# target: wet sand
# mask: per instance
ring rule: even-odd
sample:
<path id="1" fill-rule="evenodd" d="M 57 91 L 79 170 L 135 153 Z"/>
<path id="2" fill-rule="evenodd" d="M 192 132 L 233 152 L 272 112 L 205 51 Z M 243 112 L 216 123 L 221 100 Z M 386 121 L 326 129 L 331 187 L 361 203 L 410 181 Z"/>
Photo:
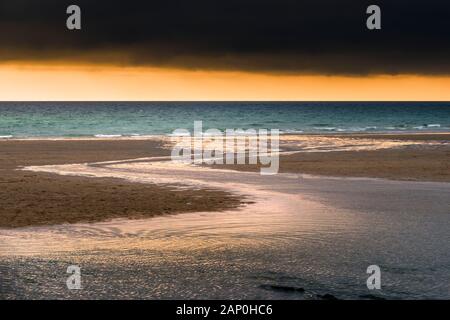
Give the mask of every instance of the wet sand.
<path id="1" fill-rule="evenodd" d="M 133 159 L 145 157 L 169 155 L 169 150 L 163 148 L 163 142 L 155 140 L 70 140 L 56 141 L 36 140 L 0 141 L 0 228 L 6 228 L 81 222 L 93 222 L 109 220 L 115 218 L 144 218 L 173 213 L 226 210 L 237 207 L 245 201 L 241 198 L 224 191 L 207 189 L 177 189 L 172 186 L 134 183 L 119 179 L 64 176 L 47 173 L 16 170 L 23 166 L 35 166 Z M 281 156 L 280 172 L 286 172 L 330 176 L 386 178 L 396 180 L 410 180 L 450 182 L 450 149 L 448 144 L 420 145 L 371 151 L 309 152 Z M 446 134 L 400 135 L 345 135 L 354 139 L 386 139 L 424 141 L 448 141 L 450 136 Z M 220 166 L 215 165 L 214 168 L 223 168 L 246 171 L 255 171 L 260 169 L 256 166 L 244 165 Z"/>
<path id="2" fill-rule="evenodd" d="M 9 299 L 323 299 L 330 296 L 339 299 L 449 299 L 450 267 L 449 183 L 398 181 L 378 179 L 340 179 L 290 174 L 263 176 L 256 172 L 217 170 L 153 159 L 131 161 L 116 161 L 112 163 L 59 165 L 29 168 L 34 170 L 70 174 L 88 173 L 97 177 L 111 176 L 146 183 L 168 183 L 175 179 L 184 183 L 190 188 L 215 188 L 240 194 L 253 202 L 235 211 L 186 213 L 177 216 L 169 215 L 139 220 L 122 219 L 91 224 L 76 224 L 0 230 L 0 296 Z M 74 264 L 82 267 L 82 290 L 66 290 L 67 267 Z M 382 269 L 382 290 L 375 292 L 367 289 L 367 267 L 374 264 Z"/>
<path id="3" fill-rule="evenodd" d="M 22 166 L 60 164 L 91 162 L 138 158 L 148 156 L 167 155 L 168 151 L 161 148 L 161 143 L 157 141 L 79 141 L 0 141 L 0 228 L 9 228 L 82 222 L 96 222 L 125 217 L 135 219 L 187 212 L 226 210 L 240 206 L 240 198 L 219 190 L 182 190 L 169 186 L 160 186 L 149 184 L 131 183 L 121 179 L 105 178 L 94 179 L 86 177 L 65 176 L 16 170 Z"/>
<path id="4" fill-rule="evenodd" d="M 382 178 L 396 180 L 450 182 L 450 134 L 444 134 L 364 134 L 348 134 L 346 135 L 328 135 L 334 138 L 367 139 L 423 142 L 423 144 L 414 145 L 397 148 L 390 148 L 377 150 L 363 151 L 310 152 L 305 152 L 280 156 L 280 172 L 289 173 L 309 174 L 322 176 L 345 177 L 359 177 Z M 259 171 L 260 167 L 256 165 L 214 165 L 213 167 L 244 171 Z M 433 142 L 429 146 L 426 142 Z"/>

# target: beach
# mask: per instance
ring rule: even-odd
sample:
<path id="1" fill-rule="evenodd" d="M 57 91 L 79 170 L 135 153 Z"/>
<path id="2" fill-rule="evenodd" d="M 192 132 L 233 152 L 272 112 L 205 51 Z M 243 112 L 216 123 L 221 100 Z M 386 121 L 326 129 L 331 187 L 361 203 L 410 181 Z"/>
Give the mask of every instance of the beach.
<path id="1" fill-rule="evenodd" d="M 239 297 L 245 299 L 417 299 L 448 298 L 450 250 L 448 215 L 450 184 L 442 181 L 448 178 L 448 168 L 439 163 L 448 161 L 446 135 L 423 141 L 426 136 L 398 137 L 394 140 L 326 136 L 287 136 L 281 146 L 295 148 L 301 145 L 309 151 L 281 156 L 281 174 L 263 177 L 252 168 L 244 171 L 177 164 L 167 160 L 165 142 L 125 139 L 73 139 L 9 141 L 0 142 L 3 153 L 2 180 L 8 191 L 2 193 L 1 204 L 3 219 L 0 238 L 1 297 L 8 299 L 227 299 Z M 379 265 L 383 273 L 383 290 L 369 293 L 366 286 L 366 268 L 374 264 Z M 82 267 L 83 290 L 70 291 L 65 286 L 67 266 L 74 264 Z M 410 170 L 394 176 L 389 167 L 409 160 Z M 359 172 L 347 164 L 352 157 L 360 165 Z M 363 175 L 390 176 L 385 180 L 357 176 Z M 373 171 L 363 171 L 363 164 L 371 164 Z M 32 208 L 15 211 L 23 203 Z M 13 170 L 25 164 L 27 170 Z M 192 209 L 186 209 L 187 202 L 195 205 Z M 435 159 L 427 166 L 421 161 Z M 311 159 L 315 167 L 306 167 Z M 386 158 L 387 153 L 399 156 Z M 45 219 L 35 219 L 41 213 Z M 412 168 L 422 171 L 419 176 Z"/>
<path id="2" fill-rule="evenodd" d="M 174 188 L 175 184 L 163 185 L 136 183 L 121 179 L 104 177 L 92 178 L 77 176 L 66 176 L 42 172 L 18 171 L 21 167 L 101 162 L 163 156 L 167 156 L 170 152 L 165 145 L 166 141 L 155 139 L 48 139 L 46 140 L 0 140 L 0 148 L 2 155 L 0 162 L 2 192 L 0 198 L 0 227 L 19 227 L 68 223 L 105 221 L 116 218 L 146 218 L 160 215 L 189 212 L 227 210 L 233 208 L 237 208 L 245 202 L 244 198 L 225 191 L 216 189 Z M 365 151 L 304 152 L 282 155 L 280 161 L 280 172 L 323 176 L 346 177 L 367 177 L 400 180 L 450 182 L 450 148 L 448 144 L 450 134 L 401 134 L 393 135 L 335 135 L 319 136 L 328 139 L 344 138 L 351 141 L 365 139 L 388 141 L 421 141 L 419 145 Z M 212 165 L 213 169 L 227 169 L 253 172 L 259 170 L 259 166 L 245 165 Z M 318 137 L 309 136 L 310 141 Z M 440 142 L 436 144 L 427 144 L 427 142 Z"/>
<path id="3" fill-rule="evenodd" d="M 48 165 L 132 159 L 147 156 L 167 155 L 168 150 L 162 149 L 159 141 L 146 140 L 134 141 L 90 140 L 78 140 L 40 140 L 0 141 L 0 185 L 2 191 L 0 195 L 0 228 L 8 228 L 81 222 L 94 222 L 123 217 L 130 218 L 147 218 L 160 215 L 179 213 L 229 209 L 240 205 L 242 199 L 225 192 L 217 190 L 185 190 L 175 189 L 171 186 L 162 186 L 134 183 L 124 180 L 109 178 L 94 179 L 85 177 L 69 176 L 23 171 L 18 169 L 24 166 L 37 165 Z"/>

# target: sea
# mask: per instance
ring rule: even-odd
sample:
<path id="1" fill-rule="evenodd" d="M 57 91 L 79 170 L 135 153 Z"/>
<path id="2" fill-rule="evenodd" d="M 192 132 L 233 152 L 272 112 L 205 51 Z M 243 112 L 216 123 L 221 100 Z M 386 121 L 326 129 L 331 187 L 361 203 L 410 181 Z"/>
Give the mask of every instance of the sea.
<path id="1" fill-rule="evenodd" d="M 283 133 L 344 133 L 411 132 L 445 132 L 450 130 L 450 102 L 0 102 L 0 139 L 16 138 L 57 137 L 118 137 L 156 135 L 168 135 L 177 129 L 192 129 L 195 121 L 203 121 L 203 129 L 278 129 Z"/>

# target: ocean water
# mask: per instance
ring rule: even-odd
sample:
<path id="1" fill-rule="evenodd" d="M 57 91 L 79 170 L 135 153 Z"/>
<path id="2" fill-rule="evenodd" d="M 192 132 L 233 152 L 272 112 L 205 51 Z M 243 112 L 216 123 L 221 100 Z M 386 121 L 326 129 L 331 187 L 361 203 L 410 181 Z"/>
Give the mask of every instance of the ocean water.
<path id="1" fill-rule="evenodd" d="M 210 128 L 225 129 L 240 128 L 244 129 L 255 128 L 279 129 L 283 132 L 326 133 L 341 132 L 437 132 L 450 131 L 450 102 L 0 102 L 0 138 L 45 137 L 114 136 L 163 135 L 172 133 L 176 129 L 192 129 L 194 121 L 203 121 L 204 130 Z"/>

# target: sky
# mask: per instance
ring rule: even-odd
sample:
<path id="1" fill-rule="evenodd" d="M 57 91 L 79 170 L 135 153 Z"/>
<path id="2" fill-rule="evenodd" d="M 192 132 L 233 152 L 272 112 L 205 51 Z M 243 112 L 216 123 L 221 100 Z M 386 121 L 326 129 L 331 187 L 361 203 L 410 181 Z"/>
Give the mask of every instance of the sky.
<path id="1" fill-rule="evenodd" d="M 366 29 L 366 8 L 374 2 L 362 0 L 195 0 L 185 1 L 173 0 L 129 1 L 47 0 L 5 0 L 0 3 L 0 100 L 280 100 L 433 100 L 450 101 L 450 2 L 442 0 L 418 1 L 414 0 L 376 1 L 381 9 L 382 30 L 370 30 Z M 66 7 L 76 3 L 81 9 L 82 30 L 73 31 L 66 29 Z"/>

